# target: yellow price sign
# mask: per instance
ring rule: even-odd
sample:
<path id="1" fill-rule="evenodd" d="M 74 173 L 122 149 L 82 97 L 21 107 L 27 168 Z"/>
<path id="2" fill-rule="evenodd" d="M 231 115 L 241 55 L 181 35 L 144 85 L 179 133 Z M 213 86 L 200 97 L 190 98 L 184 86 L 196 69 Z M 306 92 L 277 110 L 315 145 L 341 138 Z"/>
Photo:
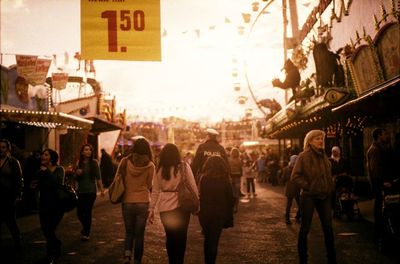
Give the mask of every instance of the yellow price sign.
<path id="1" fill-rule="evenodd" d="M 126 60 L 149 61 L 161 61 L 160 10 L 160 0 L 81 0 L 81 54 L 83 59 Z"/>

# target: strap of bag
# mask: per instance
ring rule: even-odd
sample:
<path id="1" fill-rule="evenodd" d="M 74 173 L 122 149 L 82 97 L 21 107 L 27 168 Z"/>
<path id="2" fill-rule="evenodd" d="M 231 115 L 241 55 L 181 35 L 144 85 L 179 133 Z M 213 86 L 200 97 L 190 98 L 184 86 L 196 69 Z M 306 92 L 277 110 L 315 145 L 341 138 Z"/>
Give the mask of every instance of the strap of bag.
<path id="1" fill-rule="evenodd" d="M 5 160 L 2 165 L 1 164 L 0 171 L 1 171 L 5 165 L 9 162 L 9 157 L 7 156 Z"/>

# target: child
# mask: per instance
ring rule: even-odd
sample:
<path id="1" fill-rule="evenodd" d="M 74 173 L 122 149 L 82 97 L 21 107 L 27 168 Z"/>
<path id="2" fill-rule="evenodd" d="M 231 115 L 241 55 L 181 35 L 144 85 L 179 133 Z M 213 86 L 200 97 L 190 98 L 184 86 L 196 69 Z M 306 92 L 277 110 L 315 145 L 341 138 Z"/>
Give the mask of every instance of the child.
<path id="1" fill-rule="evenodd" d="M 244 160 L 243 169 L 243 175 L 246 180 L 247 184 L 247 194 L 250 199 L 251 194 L 253 194 L 253 197 L 257 196 L 257 195 L 255 191 L 255 187 L 254 180 L 255 176 L 254 169 L 254 164 L 249 159 L 245 159 L 247 160 Z"/>

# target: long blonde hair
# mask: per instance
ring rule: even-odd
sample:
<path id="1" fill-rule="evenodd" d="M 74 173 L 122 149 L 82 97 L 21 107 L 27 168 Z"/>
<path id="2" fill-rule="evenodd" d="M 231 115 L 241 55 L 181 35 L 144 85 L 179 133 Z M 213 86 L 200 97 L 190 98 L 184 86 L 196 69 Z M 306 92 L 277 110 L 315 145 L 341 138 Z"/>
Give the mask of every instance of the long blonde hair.
<path id="1" fill-rule="evenodd" d="M 304 139 L 304 143 L 303 150 L 308 150 L 310 147 L 310 143 L 312 139 L 318 136 L 322 136 L 324 140 L 325 136 L 325 132 L 321 130 L 310 130 L 306 135 Z M 325 147 L 325 143 L 324 141 L 323 148 L 324 149 Z"/>

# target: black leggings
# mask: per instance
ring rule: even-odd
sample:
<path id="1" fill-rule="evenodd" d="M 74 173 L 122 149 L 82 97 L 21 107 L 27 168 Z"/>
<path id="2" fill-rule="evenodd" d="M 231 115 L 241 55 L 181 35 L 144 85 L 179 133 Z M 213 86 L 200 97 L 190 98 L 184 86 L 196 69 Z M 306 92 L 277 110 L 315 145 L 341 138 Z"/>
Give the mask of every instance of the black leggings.
<path id="1" fill-rule="evenodd" d="M 169 261 L 170 264 L 179 264 L 184 263 L 184 257 L 186 248 L 187 236 L 187 232 L 190 219 L 190 213 L 185 212 L 179 208 L 169 211 L 161 212 L 160 217 L 165 230 L 166 236 L 166 245 Z"/>

